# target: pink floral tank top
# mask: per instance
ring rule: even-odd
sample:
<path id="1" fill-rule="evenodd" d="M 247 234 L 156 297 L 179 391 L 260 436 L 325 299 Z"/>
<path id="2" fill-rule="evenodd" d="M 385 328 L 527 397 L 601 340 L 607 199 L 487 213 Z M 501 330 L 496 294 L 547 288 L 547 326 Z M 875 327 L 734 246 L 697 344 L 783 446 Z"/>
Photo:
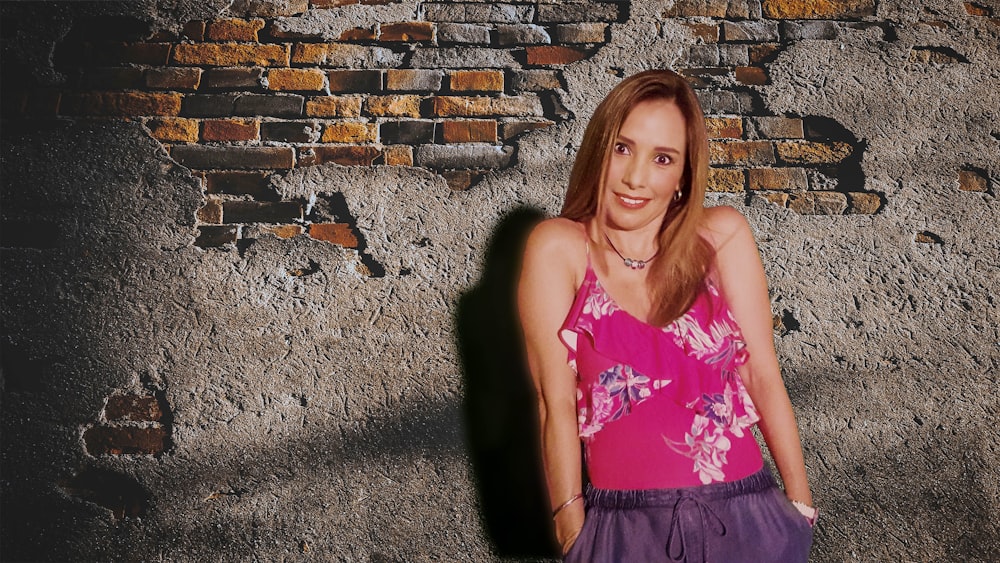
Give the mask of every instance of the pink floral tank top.
<path id="1" fill-rule="evenodd" d="M 665 327 L 651 326 L 619 308 L 597 279 L 588 256 L 587 272 L 559 335 L 569 351 L 567 359 L 577 374 L 577 401 L 579 433 L 584 443 L 588 474 L 594 487 L 620 490 L 685 487 L 741 479 L 759 470 L 763 464 L 760 450 L 751 432 L 751 426 L 760 419 L 737 371 L 749 358 L 739 329 L 719 291 L 708 281 L 688 312 Z"/>

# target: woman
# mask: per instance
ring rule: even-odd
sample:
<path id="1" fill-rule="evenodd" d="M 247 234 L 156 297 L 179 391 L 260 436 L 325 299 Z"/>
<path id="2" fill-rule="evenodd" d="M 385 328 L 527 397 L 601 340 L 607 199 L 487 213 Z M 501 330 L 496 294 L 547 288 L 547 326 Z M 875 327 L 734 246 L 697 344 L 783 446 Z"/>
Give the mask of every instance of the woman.
<path id="1" fill-rule="evenodd" d="M 567 561 L 806 561 L 815 517 L 794 415 L 781 378 L 773 342 L 770 306 L 763 269 L 748 222 L 732 207 L 703 208 L 709 153 L 703 115 L 693 92 L 683 79 L 671 71 L 646 71 L 622 81 L 598 107 L 587 129 L 573 169 L 561 217 L 539 223 L 527 240 L 517 301 L 526 340 L 529 366 L 538 392 L 544 465 L 557 538 Z M 750 429 L 758 424 L 783 480 L 785 495 L 775 486 Z M 590 485 L 583 497 L 582 439 Z"/>

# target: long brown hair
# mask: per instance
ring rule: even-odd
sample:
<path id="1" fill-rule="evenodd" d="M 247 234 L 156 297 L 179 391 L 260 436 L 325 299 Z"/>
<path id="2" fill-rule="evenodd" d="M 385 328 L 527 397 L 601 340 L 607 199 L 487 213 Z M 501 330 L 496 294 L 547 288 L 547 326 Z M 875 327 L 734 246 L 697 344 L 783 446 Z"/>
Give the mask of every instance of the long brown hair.
<path id="1" fill-rule="evenodd" d="M 700 290 L 714 257 L 713 246 L 699 234 L 704 212 L 703 204 L 708 172 L 708 145 L 703 113 L 694 92 L 682 77 L 669 70 L 649 70 L 631 76 L 616 86 L 598 106 L 586 129 L 582 143 L 574 164 L 561 216 L 577 221 L 583 221 L 596 217 L 605 187 L 605 178 L 613 144 L 628 113 L 640 102 L 652 99 L 671 100 L 678 106 L 685 118 L 687 148 L 683 174 L 679 186 L 680 200 L 671 204 L 660 228 L 658 258 L 651 263 L 647 279 L 653 298 L 652 323 L 663 326 L 680 316 L 692 305 Z"/>

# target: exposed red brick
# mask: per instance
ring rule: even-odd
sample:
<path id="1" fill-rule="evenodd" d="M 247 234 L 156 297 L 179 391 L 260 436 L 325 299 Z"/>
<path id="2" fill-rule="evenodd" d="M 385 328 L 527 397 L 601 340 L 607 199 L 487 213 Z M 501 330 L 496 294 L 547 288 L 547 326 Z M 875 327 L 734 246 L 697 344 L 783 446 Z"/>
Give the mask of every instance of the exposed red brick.
<path id="1" fill-rule="evenodd" d="M 788 208 L 797 213 L 805 215 L 842 215 L 847 208 L 847 198 L 844 193 L 834 192 L 806 192 L 804 193 L 793 193 L 789 195 L 788 204 Z"/>
<path id="2" fill-rule="evenodd" d="M 450 188 L 455 191 L 463 191 L 468 189 L 478 181 L 484 174 L 483 172 L 468 170 L 455 170 L 453 171 L 445 171 L 441 173 Z"/>
<path id="3" fill-rule="evenodd" d="M 707 117 L 705 121 L 707 132 L 709 138 L 727 138 L 738 139 L 743 137 L 743 122 L 742 118 L 736 117 Z"/>
<path id="4" fill-rule="evenodd" d="M 853 150 L 850 144 L 842 142 L 831 142 L 825 143 L 801 141 L 780 141 L 775 144 L 779 158 L 783 162 L 793 164 L 830 164 L 839 162 L 851 154 Z"/>
<path id="5" fill-rule="evenodd" d="M 244 169 L 248 170 L 263 169 L 281 169 L 292 168 L 295 164 L 293 147 L 222 146 L 179 145 L 171 148 L 170 154 L 179 163 L 190 168 L 206 170 L 217 169 Z"/>
<path id="6" fill-rule="evenodd" d="M 65 96 L 61 105 L 61 113 L 66 115 L 127 116 L 176 116 L 180 113 L 182 96 L 176 93 L 111 92 L 92 92 L 94 93 L 71 94 Z"/>
<path id="7" fill-rule="evenodd" d="M 383 148 L 383 160 L 385 165 L 396 166 L 413 166 L 413 150 L 411 146 L 405 145 L 394 145 Z"/>
<path id="8" fill-rule="evenodd" d="M 265 226 L 260 229 L 263 231 L 273 234 L 279 238 L 288 239 L 302 234 L 305 230 L 301 225 L 293 224 L 283 225 Z"/>
<path id="9" fill-rule="evenodd" d="M 346 166 L 354 165 L 359 166 L 371 166 L 376 158 L 380 156 L 380 151 L 374 147 L 370 146 L 328 145 L 329 146 L 299 147 L 299 157 L 298 161 L 300 166 L 316 165 L 331 162 Z"/>
<path id="10" fill-rule="evenodd" d="M 763 68 L 755 67 L 735 67 L 735 77 L 738 83 L 739 82 L 746 85 L 765 85 L 770 82 L 768 74 Z"/>
<path id="11" fill-rule="evenodd" d="M 122 394 L 109 396 L 104 410 L 106 420 L 112 421 L 144 421 L 157 422 L 163 420 L 164 414 L 159 401 L 155 396 L 148 395 Z"/>
<path id="12" fill-rule="evenodd" d="M 223 211 L 222 202 L 215 198 L 209 198 L 205 203 L 196 213 L 196 218 L 200 223 L 211 224 L 221 224 L 223 221 Z"/>
<path id="13" fill-rule="evenodd" d="M 984 192 L 988 192 L 988 181 L 987 177 L 974 170 L 960 170 L 958 174 L 959 185 L 959 189 L 963 191 Z"/>
<path id="14" fill-rule="evenodd" d="M 374 41 L 376 38 L 376 33 L 374 28 L 367 28 L 355 27 L 343 31 L 338 38 L 339 41 L 355 42 L 366 41 Z"/>
<path id="15" fill-rule="evenodd" d="M 716 43 L 719 41 L 720 33 L 720 26 L 717 24 L 683 22 L 683 25 L 689 29 L 695 37 L 697 39 L 705 43 Z"/>
<path id="16" fill-rule="evenodd" d="M 502 123 L 502 138 L 505 140 L 510 140 L 521 134 L 538 129 L 548 127 L 555 124 L 553 121 L 543 120 L 545 121 L 510 121 Z"/>
<path id="17" fill-rule="evenodd" d="M 875 0 L 762 0 L 762 12 L 767 18 L 782 19 L 851 19 L 875 14 Z"/>
<path id="18" fill-rule="evenodd" d="M 371 96 L 365 102 L 365 109 L 368 114 L 375 116 L 420 117 L 420 105 L 423 97 L 414 95 L 394 95 L 390 96 Z"/>
<path id="19" fill-rule="evenodd" d="M 981 5 L 977 3 L 971 2 L 965 2 L 964 5 L 967 13 L 972 16 L 992 16 L 992 9 L 986 6 Z"/>
<path id="20" fill-rule="evenodd" d="M 184 65 L 225 66 L 289 66 L 289 47 L 285 45 L 270 44 L 204 43 L 197 44 L 182 44 L 176 45 L 173 51 L 173 62 Z"/>
<path id="21" fill-rule="evenodd" d="M 156 118 L 148 120 L 146 124 L 150 131 L 152 137 L 162 142 L 198 142 L 198 122 L 192 119 L 176 118 Z"/>
<path id="22" fill-rule="evenodd" d="M 712 192 L 719 192 L 736 193 L 744 191 L 744 171 L 739 169 L 724 169 L 710 168 L 707 180 L 707 191 Z"/>
<path id="23" fill-rule="evenodd" d="M 780 51 L 782 47 L 778 44 L 756 44 L 748 46 L 748 52 L 749 62 L 752 64 L 760 64 L 768 60 L 774 55 Z"/>
<path id="24" fill-rule="evenodd" d="M 186 38 L 195 41 L 203 41 L 205 32 L 206 24 L 204 21 L 198 20 L 194 20 L 185 24 L 182 30 L 182 35 Z"/>
<path id="25" fill-rule="evenodd" d="M 434 37 L 435 27 L 433 22 L 412 21 L 410 22 L 404 22 L 385 24 L 381 24 L 379 28 L 379 40 L 390 42 L 411 42 L 432 41 Z"/>
<path id="26" fill-rule="evenodd" d="M 277 91 L 319 91 L 324 89 L 324 73 L 317 69 L 270 69 L 267 76 L 269 89 Z"/>
<path id="27" fill-rule="evenodd" d="M 561 46 L 545 45 L 547 46 L 531 46 L 526 48 L 527 62 L 528 65 L 561 65 L 568 64 L 582 60 L 587 54 L 585 50 Z"/>
<path id="28" fill-rule="evenodd" d="M 315 239 L 333 243 L 348 248 L 357 248 L 359 241 L 348 224 L 340 223 L 318 223 L 309 225 L 309 236 Z"/>
<path id="29" fill-rule="evenodd" d="M 497 142 L 497 122 L 494 120 L 461 120 L 459 121 L 445 121 L 441 123 L 442 136 L 444 143 L 453 143 L 484 142 L 493 143 Z"/>
<path id="30" fill-rule="evenodd" d="M 168 437 L 167 430 L 162 427 L 117 427 L 96 426 L 87 429 L 84 433 L 84 439 L 88 453 L 92 455 L 154 455 L 164 452 L 168 443 Z"/>
<path id="31" fill-rule="evenodd" d="M 349 70 L 334 70 L 327 73 L 330 92 L 337 93 L 364 93 L 368 94 L 378 92 L 382 90 L 382 82 L 383 72 L 380 70 L 361 70 L 351 69 Z"/>
<path id="32" fill-rule="evenodd" d="M 245 20 L 241 19 L 224 19 L 208 22 L 205 34 L 205 38 L 211 41 L 258 42 L 258 33 L 264 26 L 264 20 L 260 19 Z"/>
<path id="33" fill-rule="evenodd" d="M 145 85 L 149 88 L 155 89 L 176 90 L 193 90 L 197 89 L 200 83 L 202 71 L 200 68 L 194 68 L 185 67 L 181 68 L 164 68 L 150 69 L 145 72 Z"/>
<path id="34" fill-rule="evenodd" d="M 774 160 L 774 151 L 771 143 L 763 141 L 709 141 L 710 163 L 714 165 L 741 165 L 752 164 L 761 165 L 772 164 Z"/>
<path id="35" fill-rule="evenodd" d="M 214 120 L 206 120 L 202 123 L 201 138 L 204 141 L 250 141 L 259 139 L 259 120 L 247 119 L 216 119 Z"/>
<path id="36" fill-rule="evenodd" d="M 432 103 L 434 115 L 444 117 L 473 117 L 496 116 L 529 116 L 542 117 L 544 113 L 540 101 L 531 95 L 523 96 L 506 96 L 497 98 L 481 96 L 437 96 L 432 99 Z"/>
<path id="37" fill-rule="evenodd" d="M 376 141 L 377 137 L 377 125 L 373 123 L 349 122 L 337 122 L 328 124 L 324 127 L 321 139 L 322 142 L 329 143 L 367 143 Z"/>
<path id="38" fill-rule="evenodd" d="M 349 97 L 327 96 L 307 100 L 305 104 L 305 114 L 310 117 L 360 117 L 362 101 L 362 97 Z"/>
<path id="39" fill-rule="evenodd" d="M 748 188 L 752 190 L 805 190 L 808 186 L 806 171 L 801 168 L 755 168 L 748 171 Z"/>
<path id="40" fill-rule="evenodd" d="M 878 212 L 882 205 L 882 199 L 878 194 L 866 192 L 848 192 L 847 195 L 849 203 L 849 212 L 853 214 L 874 214 Z"/>
<path id="41" fill-rule="evenodd" d="M 504 72 L 497 70 L 465 71 L 452 71 L 449 75 L 449 86 L 452 91 L 502 92 L 504 88 Z"/>

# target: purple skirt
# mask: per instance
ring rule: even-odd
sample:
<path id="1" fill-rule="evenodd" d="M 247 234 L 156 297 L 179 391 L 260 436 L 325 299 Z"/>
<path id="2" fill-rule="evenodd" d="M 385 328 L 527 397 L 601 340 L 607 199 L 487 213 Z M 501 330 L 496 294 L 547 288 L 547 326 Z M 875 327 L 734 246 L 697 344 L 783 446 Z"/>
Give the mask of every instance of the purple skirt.
<path id="1" fill-rule="evenodd" d="M 766 465 L 759 472 L 740 480 L 693 487 L 669 489 L 627 490 L 586 489 L 586 519 L 580 534 L 564 559 L 567 563 L 676 562 L 755 562 L 807 562 L 812 540 L 812 528 L 777 486 Z"/>

